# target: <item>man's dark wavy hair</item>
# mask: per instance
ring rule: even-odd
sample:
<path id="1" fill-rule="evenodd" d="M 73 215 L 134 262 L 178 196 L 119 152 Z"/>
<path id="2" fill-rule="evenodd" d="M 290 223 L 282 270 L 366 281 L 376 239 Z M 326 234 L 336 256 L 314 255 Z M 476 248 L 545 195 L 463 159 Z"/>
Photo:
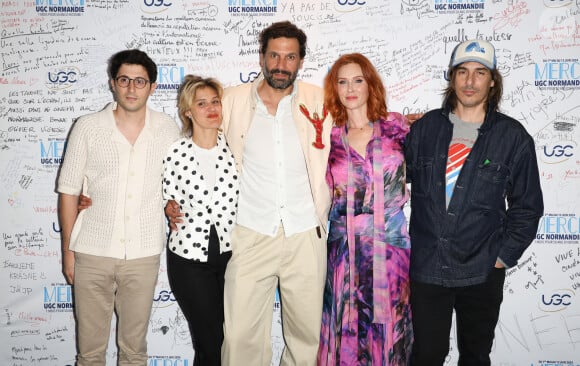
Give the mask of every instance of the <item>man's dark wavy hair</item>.
<path id="1" fill-rule="evenodd" d="M 280 21 L 272 24 L 261 32 L 259 36 L 260 48 L 260 54 L 265 55 L 269 40 L 283 37 L 286 38 L 293 38 L 298 41 L 300 50 L 299 53 L 301 59 L 304 59 L 306 52 L 306 45 L 307 37 L 305 33 L 295 25 L 288 21 Z"/>

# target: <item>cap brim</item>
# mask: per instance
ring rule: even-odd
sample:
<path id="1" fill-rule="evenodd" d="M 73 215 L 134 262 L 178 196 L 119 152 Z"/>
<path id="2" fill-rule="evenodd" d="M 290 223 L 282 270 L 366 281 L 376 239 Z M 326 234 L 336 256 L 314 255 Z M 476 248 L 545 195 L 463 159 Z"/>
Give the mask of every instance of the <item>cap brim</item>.
<path id="1" fill-rule="evenodd" d="M 495 68 L 494 66 L 487 61 L 480 58 L 474 57 L 466 57 L 459 59 L 455 59 L 452 65 L 450 66 L 454 67 L 466 62 L 477 62 L 481 64 L 490 70 L 494 70 Z"/>

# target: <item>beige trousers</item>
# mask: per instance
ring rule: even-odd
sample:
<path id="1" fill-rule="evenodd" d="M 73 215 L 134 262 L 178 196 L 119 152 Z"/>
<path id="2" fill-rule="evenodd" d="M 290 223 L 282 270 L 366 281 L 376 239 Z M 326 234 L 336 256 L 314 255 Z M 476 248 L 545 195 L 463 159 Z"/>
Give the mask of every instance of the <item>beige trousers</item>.
<path id="1" fill-rule="evenodd" d="M 232 245 L 233 253 L 226 270 L 224 299 L 225 305 L 224 343 L 222 347 L 222 366 L 270 366 L 272 357 L 271 344 L 271 329 L 275 289 L 279 285 L 282 314 L 282 328 L 286 347 L 281 358 L 281 366 L 315 366 L 320 334 L 323 291 L 326 268 L 326 239 L 318 228 L 286 238 L 282 227 L 275 237 L 263 235 L 244 227 L 237 225 L 232 234 Z"/>
<path id="2" fill-rule="evenodd" d="M 147 345 L 146 340 L 155 287 L 159 269 L 160 255 L 131 260 L 126 260 L 75 253 L 74 302 L 75 314 L 77 322 L 77 335 L 78 345 L 77 366 L 104 366 L 106 362 L 106 351 L 109 339 L 112 314 L 115 309 L 118 319 L 117 326 L 118 366 L 147 366 Z"/>

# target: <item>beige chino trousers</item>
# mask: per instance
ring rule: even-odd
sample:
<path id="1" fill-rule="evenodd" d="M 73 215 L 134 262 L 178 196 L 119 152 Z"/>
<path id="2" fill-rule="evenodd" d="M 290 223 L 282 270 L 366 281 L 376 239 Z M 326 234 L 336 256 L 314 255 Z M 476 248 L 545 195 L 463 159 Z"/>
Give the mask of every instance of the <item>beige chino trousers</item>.
<path id="1" fill-rule="evenodd" d="M 283 334 L 286 345 L 281 361 L 281 366 L 315 366 L 320 334 L 323 291 L 326 272 L 326 239 L 319 227 L 286 238 L 282 227 L 274 237 L 261 234 L 242 226 L 236 225 L 232 234 L 232 256 L 226 270 L 225 277 L 224 310 L 225 314 L 224 333 L 224 343 L 222 347 L 222 366 L 270 366 L 272 357 L 271 344 L 271 328 L 275 290 L 279 285 Z"/>
<path id="2" fill-rule="evenodd" d="M 119 366 L 145 366 L 147 362 L 147 345 L 146 340 L 155 287 L 159 271 L 160 255 L 130 260 L 119 259 L 75 253 L 74 304 L 77 323 L 77 333 L 78 345 L 77 366 L 104 366 L 106 362 L 106 352 L 110 334 L 110 327 L 114 309 L 118 318 L 117 338 Z"/>

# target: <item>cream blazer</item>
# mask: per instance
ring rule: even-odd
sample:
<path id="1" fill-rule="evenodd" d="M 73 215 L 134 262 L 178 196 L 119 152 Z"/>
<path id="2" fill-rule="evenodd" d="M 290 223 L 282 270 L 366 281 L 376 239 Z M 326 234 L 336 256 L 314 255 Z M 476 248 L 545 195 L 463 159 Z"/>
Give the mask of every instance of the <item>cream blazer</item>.
<path id="1" fill-rule="evenodd" d="M 317 216 L 319 220 L 321 228 L 326 232 L 328 216 L 330 205 L 330 195 L 328 186 L 325 179 L 330 146 L 330 134 L 333 120 L 329 114 L 323 122 L 322 138 L 323 148 L 312 146 L 316 139 L 316 131 L 313 125 L 301 112 L 299 107 L 302 103 L 310 112 L 311 117 L 314 112 L 322 116 L 324 98 L 322 88 L 299 81 L 294 86 L 298 88 L 292 100 L 292 113 L 306 161 L 305 161 Z M 242 174 L 242 161 L 246 135 L 253 120 L 256 106 L 257 87 L 263 80 L 262 74 L 252 82 L 225 89 L 222 103 L 223 107 L 223 129 L 236 163 L 237 170 Z"/>

